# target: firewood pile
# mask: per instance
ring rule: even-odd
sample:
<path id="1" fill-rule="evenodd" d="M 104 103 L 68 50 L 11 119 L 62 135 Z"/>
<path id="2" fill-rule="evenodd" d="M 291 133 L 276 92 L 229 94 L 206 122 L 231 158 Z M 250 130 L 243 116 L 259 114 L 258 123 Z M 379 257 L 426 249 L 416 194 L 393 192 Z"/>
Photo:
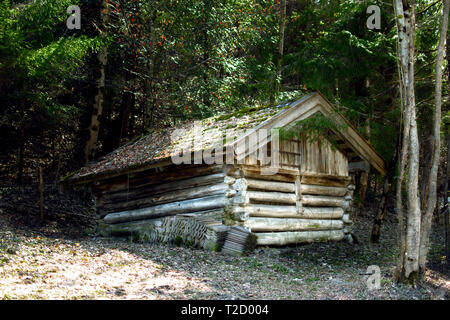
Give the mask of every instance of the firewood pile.
<path id="1" fill-rule="evenodd" d="M 241 226 L 235 226 L 231 227 L 227 234 L 227 236 L 223 247 L 221 252 L 233 255 L 245 255 L 254 250 L 256 243 L 256 236 L 245 228 Z"/>
<path id="2" fill-rule="evenodd" d="M 174 243 L 179 244 L 183 243 L 193 247 L 204 248 L 210 250 L 220 251 L 224 243 L 228 228 L 218 221 L 206 216 L 186 215 L 181 214 L 174 217 L 169 217 L 162 219 L 161 226 L 155 228 L 155 232 L 150 232 L 148 236 L 150 242 Z"/>

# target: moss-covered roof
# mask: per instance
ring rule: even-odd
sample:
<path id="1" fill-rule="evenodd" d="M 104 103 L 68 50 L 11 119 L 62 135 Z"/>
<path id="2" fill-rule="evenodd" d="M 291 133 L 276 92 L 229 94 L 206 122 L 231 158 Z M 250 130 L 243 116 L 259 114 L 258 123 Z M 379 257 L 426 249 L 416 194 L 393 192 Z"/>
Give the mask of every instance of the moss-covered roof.
<path id="1" fill-rule="evenodd" d="M 243 136 L 246 131 L 256 127 L 283 110 L 291 107 L 291 102 L 273 106 L 259 106 L 241 109 L 233 113 L 223 114 L 200 120 L 185 122 L 178 126 L 164 129 L 147 135 L 133 142 L 119 148 L 107 155 L 71 174 L 62 180 L 69 181 L 84 180 L 89 177 L 111 173 L 125 172 L 129 169 L 136 168 L 167 159 L 179 154 L 181 150 L 188 148 L 193 152 L 216 147 L 218 142 L 223 143 L 226 137 L 233 139 Z M 232 142 L 228 138 L 224 145 L 225 146 Z"/>

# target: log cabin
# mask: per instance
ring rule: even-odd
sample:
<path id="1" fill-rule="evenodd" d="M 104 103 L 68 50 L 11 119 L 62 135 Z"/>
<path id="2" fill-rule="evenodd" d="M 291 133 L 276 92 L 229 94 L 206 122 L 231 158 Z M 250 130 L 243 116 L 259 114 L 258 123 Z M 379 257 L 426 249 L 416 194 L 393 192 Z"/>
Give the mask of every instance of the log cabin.
<path id="1" fill-rule="evenodd" d="M 201 120 L 186 122 L 178 126 L 151 133 L 125 145 L 61 180 L 64 186 L 73 188 L 88 187 L 93 194 L 102 232 L 108 235 L 131 235 L 145 241 L 182 242 L 214 250 L 224 249 L 240 252 L 255 245 L 283 245 L 319 241 L 341 241 L 346 235 L 346 224 L 350 223 L 350 204 L 354 190 L 351 173 L 368 164 L 384 176 L 386 169 L 385 161 L 345 118 L 337 112 L 330 102 L 319 92 L 312 92 L 296 101 L 275 106 L 259 106 Z M 317 115 L 321 115 L 335 124 L 324 131 L 318 139 L 307 139 L 304 134 L 285 137 L 279 132 L 295 132 L 296 125 Z"/>

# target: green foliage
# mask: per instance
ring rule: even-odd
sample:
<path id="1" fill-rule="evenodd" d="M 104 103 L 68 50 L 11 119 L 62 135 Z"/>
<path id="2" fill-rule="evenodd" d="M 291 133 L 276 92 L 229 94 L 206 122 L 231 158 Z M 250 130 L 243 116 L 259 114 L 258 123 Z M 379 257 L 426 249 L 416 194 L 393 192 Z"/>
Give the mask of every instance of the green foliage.
<path id="1" fill-rule="evenodd" d="M 176 236 L 175 241 L 175 245 L 177 246 L 181 246 L 183 244 L 183 240 L 181 236 Z"/>
<path id="2" fill-rule="evenodd" d="M 304 139 L 310 143 L 317 142 L 321 142 L 324 137 L 326 137 L 334 148 L 337 147 L 337 143 L 333 139 L 329 132 L 339 132 L 347 129 L 347 127 L 343 125 L 339 125 L 331 118 L 325 116 L 321 113 L 315 113 L 312 117 L 302 120 L 297 121 L 294 125 L 286 128 L 280 128 L 280 138 L 283 140 L 289 140 L 293 138 Z"/>
<path id="3" fill-rule="evenodd" d="M 129 138 L 187 120 L 208 117 L 225 111 L 232 114 L 217 119 L 248 114 L 257 110 L 255 106 L 266 106 L 274 96 L 274 84 L 280 83 L 280 91 L 275 102 L 297 100 L 305 90 L 320 90 L 337 108 L 374 146 L 385 159 L 392 159 L 398 132 L 399 106 L 395 24 L 391 2 L 386 0 L 376 2 L 381 9 L 381 30 L 369 30 L 366 26 L 368 2 L 353 0 L 302 0 L 289 2 L 288 6 L 281 77 L 276 78 L 280 17 L 280 1 L 264 0 L 181 0 L 147 1 L 110 0 L 101 20 L 99 7 L 102 1 L 78 0 L 50 0 L 20 1 L 0 0 L 0 104 L 4 107 L 1 114 L 0 129 L 17 133 L 22 129 L 38 136 L 45 130 L 52 131 L 67 126 L 79 127 L 80 132 L 84 129 L 75 118 L 89 117 L 96 77 L 97 52 L 106 47 L 108 60 L 105 72 L 104 106 L 98 144 L 107 152 L 112 137 Z M 441 3 L 429 7 L 429 1 L 418 0 L 417 57 L 417 93 L 419 125 L 422 135 L 426 135 L 431 125 L 430 111 L 433 105 L 433 72 Z M 311 141 L 317 141 L 329 132 L 342 130 L 326 119 L 314 117 L 297 124 L 281 137 L 304 136 Z M 66 30 L 67 6 L 80 4 L 84 18 L 81 31 Z M 130 110 L 123 110 L 130 95 L 133 99 Z M 443 123 L 449 121 L 444 102 Z M 131 122 L 127 132 L 121 132 L 127 120 Z"/>
<path id="4" fill-rule="evenodd" d="M 270 96 L 272 90 L 270 77 L 273 72 L 273 64 L 271 60 L 277 25 L 276 14 L 276 7 L 271 1 L 229 0 L 217 2 L 190 0 L 173 0 L 156 3 L 141 0 L 133 1 L 113 1 L 107 32 L 114 41 L 111 52 L 118 55 L 113 59 L 122 62 L 123 72 L 133 79 L 116 85 L 124 91 L 134 91 L 143 105 L 152 105 L 157 115 L 171 113 L 171 120 L 209 117 L 218 112 L 254 105 Z M 155 91 L 159 92 L 158 97 L 150 94 Z"/>
<path id="5" fill-rule="evenodd" d="M 64 83 L 73 78 L 75 72 L 83 63 L 86 56 L 91 53 L 98 51 L 103 44 L 99 38 L 90 38 L 86 36 L 66 35 L 67 31 L 65 23 L 68 17 L 66 10 L 69 5 L 77 4 L 79 2 L 70 0 L 57 1 L 39 0 L 13 7 L 9 0 L 1 0 L 0 5 L 0 85 L 7 82 L 14 85 L 14 90 L 6 92 L 7 105 L 21 103 L 17 100 L 27 99 L 36 106 L 48 112 L 51 117 L 70 115 L 74 112 L 74 105 L 65 105 L 57 101 L 56 96 L 65 90 Z"/>
<path id="6" fill-rule="evenodd" d="M 79 37 L 62 37 L 51 43 L 47 46 L 24 52 L 19 59 L 26 71 L 27 77 L 31 78 L 46 79 L 58 77 L 60 79 L 74 72 L 83 62 L 84 57 L 90 52 L 97 52 L 102 45 L 102 41 L 97 38 L 89 38 L 84 35 Z"/>

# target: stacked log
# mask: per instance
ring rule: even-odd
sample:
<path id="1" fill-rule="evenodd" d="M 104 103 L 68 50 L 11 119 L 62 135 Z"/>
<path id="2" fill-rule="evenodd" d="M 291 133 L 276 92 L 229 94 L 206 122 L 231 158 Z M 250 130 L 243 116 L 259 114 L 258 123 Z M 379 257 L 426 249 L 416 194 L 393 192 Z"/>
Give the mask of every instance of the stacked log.
<path id="1" fill-rule="evenodd" d="M 135 173 L 123 174 L 109 178 L 103 179 L 99 179 L 94 182 L 93 189 L 94 194 L 99 197 L 117 192 L 137 190 L 141 190 L 154 185 L 159 185 L 166 183 L 188 179 L 194 177 L 204 176 L 222 172 L 222 166 L 218 165 L 164 165 Z"/>
<path id="2" fill-rule="evenodd" d="M 341 219 L 343 215 L 343 209 L 338 207 L 304 207 L 303 212 L 299 214 L 296 210 L 296 206 L 280 205 L 249 204 L 245 208 L 248 214 L 249 215 L 239 215 L 243 218 L 241 221 L 247 220 L 251 217 L 283 218 L 291 218 L 314 219 Z M 235 210 L 239 213 L 239 208 Z"/>
<path id="3" fill-rule="evenodd" d="M 256 236 L 245 228 L 240 226 L 234 226 L 229 229 L 225 242 L 222 249 L 222 252 L 228 254 L 242 256 L 240 255 L 245 255 L 253 251 L 256 245 Z"/>
<path id="4" fill-rule="evenodd" d="M 254 232 L 259 232 L 278 231 L 282 232 L 287 231 L 299 231 L 322 230 L 328 230 L 341 229 L 343 228 L 343 224 L 342 220 L 333 220 L 311 219 L 287 218 L 269 218 L 251 217 L 246 221 L 245 221 L 244 225 Z"/>
<path id="5" fill-rule="evenodd" d="M 281 245 L 293 243 L 319 241 L 342 241 L 344 224 L 343 219 L 344 212 L 343 207 L 348 196 L 347 185 L 350 177 L 342 177 L 323 174 L 310 174 L 300 175 L 298 171 L 284 169 L 275 175 L 267 176 L 258 173 L 254 168 L 247 166 L 242 166 L 240 171 L 233 172 L 236 179 L 233 186 L 239 194 L 238 200 L 232 203 L 233 218 L 243 226 L 256 235 L 258 245 Z M 235 251 L 239 252 L 239 245 L 233 244 L 238 247 Z"/>
<path id="6" fill-rule="evenodd" d="M 299 243 L 316 242 L 339 241 L 343 239 L 344 235 L 343 230 L 328 230 L 324 231 L 312 231 L 290 232 L 277 232 L 261 233 L 257 233 L 257 245 L 283 245 Z"/>
<path id="7" fill-rule="evenodd" d="M 201 247 L 207 250 L 216 251 L 221 251 L 224 245 L 229 227 L 219 223 L 220 224 L 208 225 L 206 231 L 205 236 L 201 244 Z"/>
<path id="8" fill-rule="evenodd" d="M 224 173 L 215 173 L 210 175 L 196 176 L 180 180 L 165 183 L 149 184 L 142 184 L 135 188 L 131 187 L 112 192 L 103 193 L 97 194 L 97 207 L 101 218 L 110 213 L 133 209 L 139 209 L 157 205 L 215 195 L 224 194 L 229 187 L 224 181 Z"/>
<path id="9" fill-rule="evenodd" d="M 143 179 L 135 180 L 129 185 L 120 184 L 120 189 L 118 182 L 113 186 L 106 187 L 98 185 L 98 207 L 104 213 L 102 221 L 105 225 L 103 229 L 110 235 L 128 235 L 139 241 L 184 244 L 189 246 L 205 248 L 211 250 L 221 250 L 229 227 L 222 224 L 222 220 L 225 206 L 238 194 L 238 188 L 232 188 L 233 184 L 239 185 L 236 178 L 225 175 L 223 171 L 217 173 L 217 166 L 212 168 L 200 167 L 193 170 L 190 177 L 183 167 L 178 170 L 182 179 L 176 180 L 177 172 L 168 172 L 166 177 L 162 177 L 162 182 L 155 182 L 152 176 L 147 181 Z"/>
<path id="10" fill-rule="evenodd" d="M 140 234 L 139 239 L 152 242 L 175 243 L 182 243 L 211 250 L 219 250 L 223 247 L 224 252 L 241 255 L 247 253 L 256 245 L 281 244 L 315 241 L 342 240 L 344 225 L 343 218 L 345 214 L 343 207 L 348 204 L 349 192 L 347 187 L 348 177 L 309 174 L 299 175 L 299 171 L 283 169 L 274 175 L 263 175 L 252 166 L 242 165 L 225 167 L 224 172 L 215 172 L 204 175 L 189 177 L 179 180 L 149 184 L 142 180 L 138 186 L 125 194 L 125 190 L 104 193 L 99 203 L 103 210 L 124 209 L 106 213 L 103 219 L 115 233 L 127 233 Z M 215 217 L 210 216 L 213 211 Z"/>
<path id="11" fill-rule="evenodd" d="M 345 197 L 345 201 L 343 207 L 344 212 L 343 216 L 344 228 L 344 232 L 346 241 L 353 243 L 354 241 L 354 236 L 352 236 L 352 232 L 351 227 L 353 223 L 351 219 L 352 207 L 353 194 L 355 189 L 355 185 L 351 184 L 348 186 L 348 190 L 347 193 Z"/>
<path id="12" fill-rule="evenodd" d="M 188 200 L 172 202 L 165 204 L 142 208 L 140 209 L 117 212 L 108 214 L 103 218 L 104 222 L 112 224 L 116 223 L 133 221 L 146 219 L 150 219 L 184 213 L 202 211 L 219 208 L 223 208 L 226 204 L 226 199 L 224 194 L 218 194 L 220 195 L 210 196 Z"/>

